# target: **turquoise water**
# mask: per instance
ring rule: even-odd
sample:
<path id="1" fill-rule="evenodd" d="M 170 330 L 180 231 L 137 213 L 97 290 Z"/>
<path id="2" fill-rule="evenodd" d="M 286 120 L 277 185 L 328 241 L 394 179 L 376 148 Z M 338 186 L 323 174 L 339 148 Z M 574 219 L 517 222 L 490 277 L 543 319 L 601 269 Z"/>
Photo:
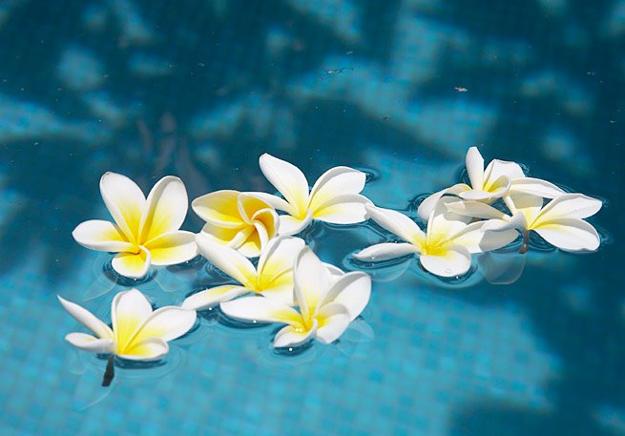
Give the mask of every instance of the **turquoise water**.
<path id="1" fill-rule="evenodd" d="M 0 337 L 1 434 L 168 434 L 173 433 L 519 435 L 533 434 L 598 435 L 625 434 L 625 294 L 621 269 L 623 193 L 622 149 L 625 136 L 625 2 L 557 0 L 495 2 L 492 6 L 469 0 L 358 1 L 180 1 L 76 1 L 11 0 L 0 2 L 0 310 L 4 333 Z M 258 156 L 265 151 L 297 164 L 313 180 L 330 166 L 350 165 L 372 174 L 364 192 L 375 204 L 415 215 L 418 198 L 460 180 L 466 148 L 477 144 L 486 157 L 519 161 L 534 175 L 606 201 L 603 210 L 590 220 L 601 232 L 604 244 L 596 254 L 573 255 L 546 249 L 529 251 L 521 277 L 509 286 L 490 284 L 476 260 L 475 272 L 463 280 L 444 282 L 425 274 L 414 261 L 369 271 L 374 278 L 372 299 L 359 321 L 335 345 L 314 344 L 298 355 L 277 355 L 270 346 L 274 325 L 241 330 L 225 322 L 217 313 L 203 315 L 195 331 L 172 343 L 172 351 L 161 365 L 120 367 L 110 389 L 99 386 L 107 361 L 72 349 L 63 337 L 79 327 L 57 302 L 56 294 L 75 300 L 107 320 L 114 293 L 129 287 L 103 272 L 110 256 L 80 248 L 71 237 L 72 228 L 88 218 L 108 218 L 97 188 L 104 171 L 126 173 L 147 191 L 162 175 L 175 174 L 184 179 L 191 198 L 222 188 L 273 191 L 258 169 Z M 221 278 L 199 259 L 183 266 L 159 269 L 152 279 L 137 286 L 158 306 L 180 303 L 187 294 Z M 381 239 L 378 227 L 367 224 L 344 227 L 316 225 L 307 236 L 322 260 L 353 270 L 350 254 Z M 202 223 L 191 211 L 183 228 L 199 232 Z"/>

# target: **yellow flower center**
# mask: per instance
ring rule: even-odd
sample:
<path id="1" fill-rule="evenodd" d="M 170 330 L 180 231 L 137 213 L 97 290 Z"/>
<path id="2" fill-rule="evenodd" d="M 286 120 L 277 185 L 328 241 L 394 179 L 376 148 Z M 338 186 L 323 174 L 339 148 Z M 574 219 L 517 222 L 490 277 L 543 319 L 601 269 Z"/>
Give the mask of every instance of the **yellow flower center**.
<path id="1" fill-rule="evenodd" d="M 484 184 L 483 189 L 486 192 L 493 193 L 498 190 L 506 186 L 506 179 L 502 177 L 492 181 L 488 181 Z"/>
<path id="2" fill-rule="evenodd" d="M 446 235 L 443 233 L 436 234 L 430 234 L 426 239 L 421 245 L 420 249 L 422 255 L 438 256 L 442 256 L 446 254 L 448 250 L 448 244 L 446 241 Z"/>
<path id="3" fill-rule="evenodd" d="M 315 317 L 311 316 L 307 317 L 302 316 L 301 320 L 298 324 L 294 325 L 294 328 L 297 333 L 305 333 L 311 330 L 314 324 Z M 317 317 L 318 324 L 320 322 L 319 317 Z"/>

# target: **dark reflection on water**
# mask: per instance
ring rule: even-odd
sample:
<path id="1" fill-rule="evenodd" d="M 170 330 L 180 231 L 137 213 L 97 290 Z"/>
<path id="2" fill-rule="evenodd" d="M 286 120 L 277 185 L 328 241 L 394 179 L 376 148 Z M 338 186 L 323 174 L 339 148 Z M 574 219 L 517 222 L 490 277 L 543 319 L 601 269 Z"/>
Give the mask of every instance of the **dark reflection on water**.
<path id="1" fill-rule="evenodd" d="M 624 236 L 621 224 L 624 181 L 622 142 L 625 137 L 622 0 L 512 1 L 488 4 L 474 0 L 301 2 L 294 0 L 213 2 L 128 0 L 47 2 L 36 0 L 0 1 L 0 116 L 0 270 L 8 307 L 21 307 L 28 298 L 46 298 L 75 286 L 75 272 L 96 255 L 72 242 L 71 230 L 85 218 L 108 218 L 97 188 L 100 175 L 108 169 L 130 175 L 147 191 L 159 177 L 171 173 L 183 177 L 191 198 L 216 189 L 273 190 L 258 171 L 257 156 L 267 151 L 294 162 L 313 180 L 329 167 L 341 164 L 373 169 L 367 193 L 380 206 L 407 207 L 410 199 L 454 183 L 467 146 L 478 144 L 486 157 L 520 161 L 531 167 L 532 174 L 610 202 L 594 221 L 610 235 L 599 253 L 577 257 L 548 249 L 539 239 L 534 240 L 522 276 L 511 286 L 438 289 L 441 295 L 474 308 L 498 309 L 514 306 L 528 318 L 528 330 L 560 364 L 557 375 L 541 382 L 550 405 L 543 410 L 483 393 L 449 408 L 449 434 L 611 434 L 624 428 L 597 411 L 625 409 L 623 284 L 618 243 Z M 314 225 L 306 237 L 338 264 L 352 251 L 372 243 L 358 228 L 342 232 Z M 413 417 L 403 428 L 398 417 L 396 431 L 442 433 L 442 417 L 419 418 L 423 403 L 401 410 L 410 397 L 386 403 L 391 414 Z M 46 286 L 16 292 L 14 276 L 27 264 L 46 278 Z M 568 283 L 578 283 L 588 292 L 581 311 L 563 290 Z M 337 431 L 378 429 L 375 422 L 358 422 L 349 428 L 334 416 Z M 6 413 L 19 429 L 27 418 L 12 401 Z M 398 291 L 390 280 L 374 290 L 374 299 Z M 362 384 L 382 381 L 387 371 L 372 371 Z M 202 222 L 190 213 L 184 228 L 199 231 Z M 424 388 L 450 376 L 445 371 L 422 382 Z M 418 297 L 425 281 L 416 275 L 413 296 Z M 13 349 L 21 341 L 16 334 L 6 337 Z M 351 237 L 331 246 L 328 237 Z M 79 416 L 67 431 L 79 431 Z M 417 203 L 410 201 L 409 213 L 413 218 Z M 148 287 L 170 271 L 160 271 Z M 96 298 L 113 298 L 100 289 Z M 17 349 L 15 359 L 31 355 Z M 390 316 L 376 330 L 393 323 Z M 412 351 L 410 343 L 394 345 Z M 26 433 L 40 429 L 32 422 Z"/>

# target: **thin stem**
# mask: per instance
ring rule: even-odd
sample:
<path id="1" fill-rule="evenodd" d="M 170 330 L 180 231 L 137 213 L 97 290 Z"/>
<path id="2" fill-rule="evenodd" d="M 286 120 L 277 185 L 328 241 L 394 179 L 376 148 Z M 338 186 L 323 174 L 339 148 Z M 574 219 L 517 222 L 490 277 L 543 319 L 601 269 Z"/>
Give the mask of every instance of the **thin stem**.
<path id="1" fill-rule="evenodd" d="M 108 359 L 102 382 L 102 386 L 104 387 L 108 387 L 111 383 L 113 379 L 115 374 L 114 367 L 114 357 L 112 354 Z"/>
<path id="2" fill-rule="evenodd" d="M 506 205 L 510 211 L 510 214 L 511 216 L 517 213 L 517 209 L 513 202 L 511 197 L 509 195 L 505 195 L 504 197 L 503 195 L 503 200 Z"/>
<path id="3" fill-rule="evenodd" d="M 521 254 L 525 254 L 528 250 L 529 236 L 529 231 L 524 231 L 523 234 L 523 239 L 522 244 L 519 250 L 520 255 Z"/>

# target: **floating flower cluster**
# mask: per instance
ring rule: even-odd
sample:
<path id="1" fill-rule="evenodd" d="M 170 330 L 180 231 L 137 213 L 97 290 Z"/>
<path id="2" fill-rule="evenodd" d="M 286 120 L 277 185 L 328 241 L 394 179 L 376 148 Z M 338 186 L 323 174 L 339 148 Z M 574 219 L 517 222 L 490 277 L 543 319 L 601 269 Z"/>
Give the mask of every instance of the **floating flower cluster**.
<path id="1" fill-rule="evenodd" d="M 443 278 L 464 275 L 471 268 L 471 254 L 487 252 L 501 248 L 516 240 L 521 235 L 523 240 L 519 252 L 524 253 L 528 250 L 529 232 L 534 231 L 554 246 L 568 252 L 593 251 L 599 247 L 600 239 L 596 229 L 584 219 L 597 213 L 602 206 L 602 201 L 581 194 L 567 193 L 552 183 L 539 179 L 527 177 L 518 163 L 508 161 L 494 160 L 484 169 L 484 161 L 477 147 L 471 147 L 466 154 L 466 169 L 471 185 L 460 183 L 433 194 L 423 200 L 418 209 L 418 217 L 427 220 L 427 229 L 425 233 L 408 217 L 398 212 L 367 205 L 370 218 L 405 242 L 400 243 L 388 242 L 371 246 L 353 255 L 357 260 L 373 262 L 397 258 L 412 254 L 418 255 L 420 263 L 428 271 Z M 500 202 L 509 209 L 509 215 L 495 207 Z M 552 199 L 544 206 L 545 199 Z"/>
<path id="2" fill-rule="evenodd" d="M 364 272 L 344 272 L 336 266 L 323 263 L 303 240 L 294 236 L 315 220 L 336 224 L 356 224 L 370 219 L 402 240 L 381 242 L 355 253 L 353 258 L 365 262 L 377 262 L 416 254 L 424 270 L 441 277 L 456 277 L 467 273 L 471 267 L 473 254 L 498 250 L 522 237 L 520 252 L 528 251 L 529 232 L 534 231 L 555 247 L 571 252 L 596 250 L 601 242 L 597 231 L 584 219 L 598 213 L 602 201 L 581 194 L 567 193 L 557 186 L 544 180 L 527 177 L 518 163 L 494 160 L 484 169 L 484 160 L 476 147 L 470 147 L 466 157 L 466 168 L 470 184 L 460 183 L 430 195 L 418 206 L 418 216 L 426 222 L 425 231 L 409 217 L 397 211 L 378 207 L 361 194 L 367 178 L 363 172 L 344 166 L 332 168 L 319 177 L 310 190 L 305 175 L 292 164 L 265 153 L 258 161 L 263 174 L 281 195 L 225 190 L 209 193 L 193 200 L 192 208 L 206 223 L 198 234 L 180 230 L 188 209 L 188 197 L 182 180 L 169 176 L 159 180 L 146 198 L 140 188 L 127 177 L 112 173 L 103 174 L 100 183 L 102 198 L 114 221 L 90 220 L 77 226 L 72 235 L 79 244 L 95 250 L 117 253 L 110 264 L 119 275 L 135 279 L 144 278 L 151 266 L 170 265 L 186 262 L 199 254 L 232 279 L 232 283 L 211 287 L 188 296 L 179 307 L 167 306 L 153 311 L 148 299 L 137 289 L 118 293 L 111 304 L 112 328 L 75 303 L 59 298 L 65 309 L 95 334 L 71 333 L 65 337 L 68 342 L 80 349 L 110 356 L 103 385 L 108 385 L 113 377 L 113 355 L 123 359 L 150 361 L 160 359 L 169 351 L 167 342 L 186 334 L 196 322 L 196 312 L 218 306 L 225 316 L 243 322 L 279 323 L 285 325 L 273 338 L 273 347 L 296 347 L 314 339 L 324 343 L 333 343 L 363 311 L 371 297 L 371 278 Z"/>

